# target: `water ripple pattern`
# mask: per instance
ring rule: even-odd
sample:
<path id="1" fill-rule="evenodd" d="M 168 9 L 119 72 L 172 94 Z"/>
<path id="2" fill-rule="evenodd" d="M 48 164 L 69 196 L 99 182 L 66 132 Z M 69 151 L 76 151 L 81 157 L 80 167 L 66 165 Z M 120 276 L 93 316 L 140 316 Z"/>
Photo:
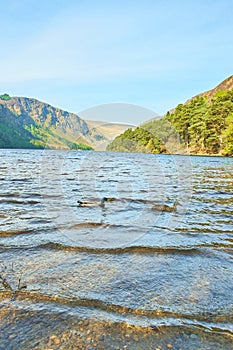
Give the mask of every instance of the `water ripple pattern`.
<path id="1" fill-rule="evenodd" d="M 64 332 L 65 323 L 69 331 L 87 319 L 102 329 L 108 329 L 112 339 L 105 337 L 92 348 L 121 348 L 122 340 L 131 326 L 132 334 L 131 343 L 124 348 L 133 349 L 156 349 L 155 337 L 159 349 L 165 349 L 172 339 L 174 349 L 232 349 L 233 293 L 232 265 L 233 261 L 232 247 L 233 237 L 233 159 L 221 157 L 198 157 L 138 154 L 122 154 L 91 152 L 27 150 L 0 150 L 0 179 L 1 183 L 0 198 L 0 275 L 1 317 L 0 326 L 5 336 L 1 336 L 0 349 L 44 349 L 51 334 Z M 9 324 L 15 321 L 15 316 L 18 320 L 15 327 L 16 339 L 10 334 Z M 106 196 L 105 204 L 100 206 L 100 200 Z M 85 343 L 83 350 L 92 345 Z M 80 206 L 79 201 L 89 204 Z M 41 338 L 41 328 L 45 333 Z M 161 330 L 156 336 L 153 332 Z"/>

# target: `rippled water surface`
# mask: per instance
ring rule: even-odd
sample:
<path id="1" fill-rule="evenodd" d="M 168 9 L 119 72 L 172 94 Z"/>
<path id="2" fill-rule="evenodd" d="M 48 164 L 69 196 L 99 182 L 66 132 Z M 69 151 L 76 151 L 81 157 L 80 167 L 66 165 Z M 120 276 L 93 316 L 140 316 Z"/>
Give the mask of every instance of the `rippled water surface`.
<path id="1" fill-rule="evenodd" d="M 233 349 L 233 281 L 232 277 L 233 207 L 233 158 L 134 154 L 63 151 L 0 150 L 0 262 L 0 296 L 1 300 L 0 309 L 1 320 L 0 349 L 222 349 Z M 108 198 L 104 206 L 99 205 L 102 197 Z M 88 206 L 80 206 L 78 201 L 88 202 Z"/>

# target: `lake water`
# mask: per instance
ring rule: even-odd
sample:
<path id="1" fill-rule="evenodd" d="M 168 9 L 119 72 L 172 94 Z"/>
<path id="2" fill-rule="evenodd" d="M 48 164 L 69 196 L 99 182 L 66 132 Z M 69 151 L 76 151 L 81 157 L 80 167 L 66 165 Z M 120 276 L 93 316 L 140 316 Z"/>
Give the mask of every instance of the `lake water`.
<path id="1" fill-rule="evenodd" d="M 197 157 L 161 155 L 41 150 L 0 150 L 0 263 L 0 328 L 0 349 L 169 349 L 233 349 L 233 256 L 232 252 L 233 232 L 233 159 L 221 157 Z M 153 206 L 166 204 L 171 209 L 176 202 L 178 210 L 169 212 Z M 79 200 L 98 204 L 93 207 L 81 207 L 77 204 Z M 109 198 L 104 207 L 98 205 L 103 197 Z"/>

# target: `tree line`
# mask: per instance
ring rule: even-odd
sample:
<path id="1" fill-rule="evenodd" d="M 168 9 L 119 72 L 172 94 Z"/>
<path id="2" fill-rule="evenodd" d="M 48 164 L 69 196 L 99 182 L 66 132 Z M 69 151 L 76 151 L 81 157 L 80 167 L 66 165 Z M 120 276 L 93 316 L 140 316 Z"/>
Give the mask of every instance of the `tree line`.
<path id="1" fill-rule="evenodd" d="M 167 146 L 176 143 L 179 136 L 179 143 L 185 148 L 187 153 L 192 154 L 221 155 L 233 156 L 233 89 L 231 90 L 217 92 L 211 99 L 201 96 L 193 99 L 187 103 L 178 105 L 172 112 L 167 112 L 166 116 L 158 120 L 154 120 L 146 123 L 142 126 L 135 129 L 136 130 L 129 129 L 119 136 L 109 145 L 107 150 L 112 151 L 146 152 L 149 153 L 171 153 L 172 147 Z"/>

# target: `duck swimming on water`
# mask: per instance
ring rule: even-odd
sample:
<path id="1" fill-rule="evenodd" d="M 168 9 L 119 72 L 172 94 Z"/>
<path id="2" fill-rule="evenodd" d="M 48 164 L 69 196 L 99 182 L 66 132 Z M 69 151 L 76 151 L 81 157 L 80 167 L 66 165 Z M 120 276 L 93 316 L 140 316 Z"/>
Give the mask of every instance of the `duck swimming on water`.
<path id="1" fill-rule="evenodd" d="M 164 204 L 155 204 L 152 208 L 152 210 L 155 210 L 165 212 L 176 212 L 177 210 L 178 202 L 176 202 L 178 201 L 174 202 L 173 206 L 171 206 Z"/>
<path id="2" fill-rule="evenodd" d="M 104 207 L 105 205 L 106 200 L 107 202 L 107 198 L 105 197 L 103 197 L 100 202 L 96 201 L 90 201 L 92 202 L 84 201 L 80 201 L 76 202 L 80 205 L 78 206 L 85 207 L 98 207 L 96 206 Z"/>

